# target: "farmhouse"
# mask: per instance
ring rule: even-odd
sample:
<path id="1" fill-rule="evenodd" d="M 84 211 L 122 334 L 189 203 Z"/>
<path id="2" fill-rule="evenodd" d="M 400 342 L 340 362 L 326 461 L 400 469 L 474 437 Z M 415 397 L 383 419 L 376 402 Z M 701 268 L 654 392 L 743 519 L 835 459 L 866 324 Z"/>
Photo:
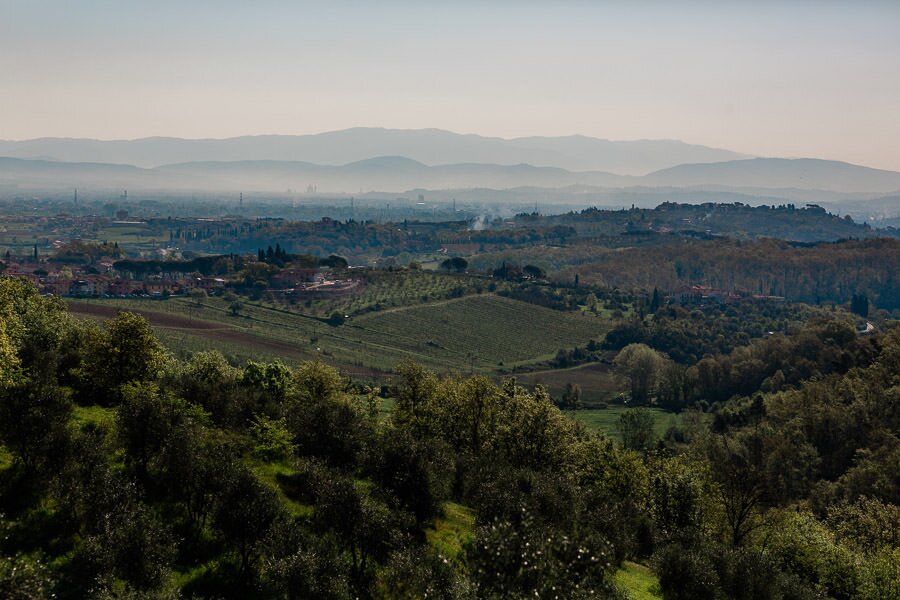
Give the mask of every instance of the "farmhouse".
<path id="1" fill-rule="evenodd" d="M 337 297 L 352 294 L 359 288 L 361 284 L 359 280 L 324 279 L 320 281 L 302 284 L 294 289 L 294 296 L 298 298 L 312 298 Z"/>
<path id="2" fill-rule="evenodd" d="M 294 269 L 284 269 L 274 275 L 270 279 L 270 283 L 273 288 L 291 288 L 304 283 L 308 283 L 321 282 L 325 280 L 325 275 L 315 268 L 296 268 Z"/>

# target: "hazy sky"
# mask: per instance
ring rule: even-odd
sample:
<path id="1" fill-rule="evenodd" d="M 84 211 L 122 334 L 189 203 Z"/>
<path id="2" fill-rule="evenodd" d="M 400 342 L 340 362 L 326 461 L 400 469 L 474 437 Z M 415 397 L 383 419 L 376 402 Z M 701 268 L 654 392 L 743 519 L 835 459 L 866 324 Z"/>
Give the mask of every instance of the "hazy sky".
<path id="1" fill-rule="evenodd" d="M 126 138 L 150 136 L 217 137 L 267 133 L 300 134 L 362 126 L 409 128 L 429 127 L 505 137 L 578 133 L 612 139 L 671 138 L 763 155 L 822 157 L 900 171 L 900 2 L 757 1 L 585 2 L 566 1 L 324 2 L 254 1 L 0 0 L 0 140 L 48 136 Z"/>

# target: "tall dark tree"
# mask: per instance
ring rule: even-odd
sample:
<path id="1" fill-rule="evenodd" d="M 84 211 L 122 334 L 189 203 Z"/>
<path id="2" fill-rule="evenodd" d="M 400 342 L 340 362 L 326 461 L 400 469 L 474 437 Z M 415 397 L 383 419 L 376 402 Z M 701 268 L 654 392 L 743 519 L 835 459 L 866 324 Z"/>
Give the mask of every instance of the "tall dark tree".
<path id="1" fill-rule="evenodd" d="M 270 487 L 260 482 L 252 472 L 241 466 L 236 466 L 225 480 L 221 491 L 217 497 L 217 503 L 214 514 L 214 525 L 228 544 L 236 551 L 239 561 L 239 576 L 246 581 L 259 556 L 262 545 L 273 523 L 283 517 L 284 510 L 275 493 Z"/>
<path id="2" fill-rule="evenodd" d="M 626 411 L 621 414 L 617 423 L 617 427 L 622 438 L 623 446 L 628 449 L 640 451 L 649 450 L 655 442 L 654 421 L 652 413 L 647 408 L 635 408 Z"/>
<path id="3" fill-rule="evenodd" d="M 862 317 L 868 317 L 869 311 L 869 300 L 867 295 L 863 293 L 853 294 L 851 301 L 851 312 L 852 312 Z"/>
<path id="4" fill-rule="evenodd" d="M 159 456 L 162 450 L 177 428 L 189 418 L 190 408 L 184 401 L 162 391 L 154 384 L 138 384 L 126 384 L 122 390 L 122 400 L 117 409 L 117 430 L 126 454 L 126 463 L 133 468 L 138 480 L 147 484 L 148 476 L 148 467 L 151 461 Z"/>
<path id="5" fill-rule="evenodd" d="M 18 384 L 0 387 L 0 439 L 12 453 L 15 460 L 22 465 L 24 473 L 29 476 L 46 476 L 61 464 L 68 446 L 69 434 L 69 422 L 73 409 L 69 391 L 51 384 L 22 380 Z"/>
<path id="6" fill-rule="evenodd" d="M 525 265 L 522 269 L 523 274 L 533 279 L 543 279 L 546 275 L 545 271 L 539 267 L 534 265 L 528 264 L 530 265 Z"/>
<path id="7" fill-rule="evenodd" d="M 661 301 L 659 292 L 658 288 L 654 287 L 649 309 L 651 313 L 655 314 L 661 305 Z"/>
<path id="8" fill-rule="evenodd" d="M 441 263 L 440 268 L 444 270 L 457 272 L 458 273 L 464 273 L 468 267 L 468 261 L 461 257 L 451 257 L 453 258 L 446 259 Z"/>
<path id="9" fill-rule="evenodd" d="M 581 388 L 577 383 L 567 382 L 566 386 L 561 399 L 561 404 L 563 408 L 571 410 L 579 410 L 582 406 L 582 392 Z"/>

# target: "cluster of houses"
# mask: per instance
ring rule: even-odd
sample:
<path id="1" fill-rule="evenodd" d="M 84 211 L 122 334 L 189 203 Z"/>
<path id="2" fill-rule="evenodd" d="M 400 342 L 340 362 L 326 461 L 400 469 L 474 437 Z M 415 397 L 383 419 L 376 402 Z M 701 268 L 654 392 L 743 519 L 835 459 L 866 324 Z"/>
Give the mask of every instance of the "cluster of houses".
<path id="1" fill-rule="evenodd" d="M 164 297 L 186 295 L 197 289 L 203 290 L 210 295 L 218 293 L 226 287 L 225 278 L 200 276 L 195 273 L 171 272 L 140 274 L 123 273 L 115 270 L 114 259 L 101 259 L 91 266 L 41 262 L 27 258 L 8 262 L 1 275 L 24 278 L 32 282 L 43 294 L 70 297 Z M 271 297 L 310 299 L 344 296 L 352 294 L 361 288 L 362 284 L 358 279 L 339 279 L 330 277 L 318 268 L 302 269 L 285 269 L 272 276 L 267 294 Z"/>
<path id="2" fill-rule="evenodd" d="M 361 281 L 357 279 L 336 279 L 328 277 L 326 273 L 314 268 L 298 269 L 284 269 L 271 277 L 270 283 L 271 287 L 265 291 L 271 297 L 293 297 L 299 299 L 312 299 L 350 295 L 361 288 Z"/>
<path id="3" fill-rule="evenodd" d="M 164 297 L 174 295 L 185 295 L 196 289 L 201 289 L 211 294 L 225 287 L 225 279 L 216 277 L 205 277 L 186 274 L 152 274 L 139 279 L 123 277 L 114 271 L 111 261 L 100 261 L 93 267 L 32 262 L 10 262 L 1 275 L 24 278 L 30 281 L 44 294 L 75 297 L 96 297 L 101 296 L 114 297 L 137 296 Z"/>

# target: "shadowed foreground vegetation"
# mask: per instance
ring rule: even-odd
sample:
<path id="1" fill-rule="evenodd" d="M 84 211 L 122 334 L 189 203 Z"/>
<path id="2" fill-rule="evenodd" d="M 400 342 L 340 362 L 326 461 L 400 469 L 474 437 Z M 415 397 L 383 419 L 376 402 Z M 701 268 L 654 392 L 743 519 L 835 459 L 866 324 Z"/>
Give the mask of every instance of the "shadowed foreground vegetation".
<path id="1" fill-rule="evenodd" d="M 650 408 L 622 411 L 615 424 L 619 442 L 565 417 L 541 385 L 529 390 L 511 378 L 499 384 L 484 377 L 440 376 L 410 359 L 397 364 L 385 391 L 392 401 L 386 415 L 379 392 L 356 385 L 322 362 L 251 362 L 236 368 L 217 352 L 197 352 L 182 360 L 167 353 L 144 318 L 126 311 L 105 322 L 72 319 L 61 300 L 40 296 L 29 283 L 0 278 L 0 596 L 12 598 L 380 598 L 515 599 L 523 598 L 808 599 L 892 599 L 900 596 L 900 396 L 900 327 L 861 336 L 839 316 L 790 334 L 767 338 L 688 367 L 656 357 L 650 347 L 626 347 L 614 367 L 631 379 L 632 402 L 677 406 L 682 412 L 662 433 Z M 636 367 L 646 363 L 655 369 L 652 382 Z"/>

